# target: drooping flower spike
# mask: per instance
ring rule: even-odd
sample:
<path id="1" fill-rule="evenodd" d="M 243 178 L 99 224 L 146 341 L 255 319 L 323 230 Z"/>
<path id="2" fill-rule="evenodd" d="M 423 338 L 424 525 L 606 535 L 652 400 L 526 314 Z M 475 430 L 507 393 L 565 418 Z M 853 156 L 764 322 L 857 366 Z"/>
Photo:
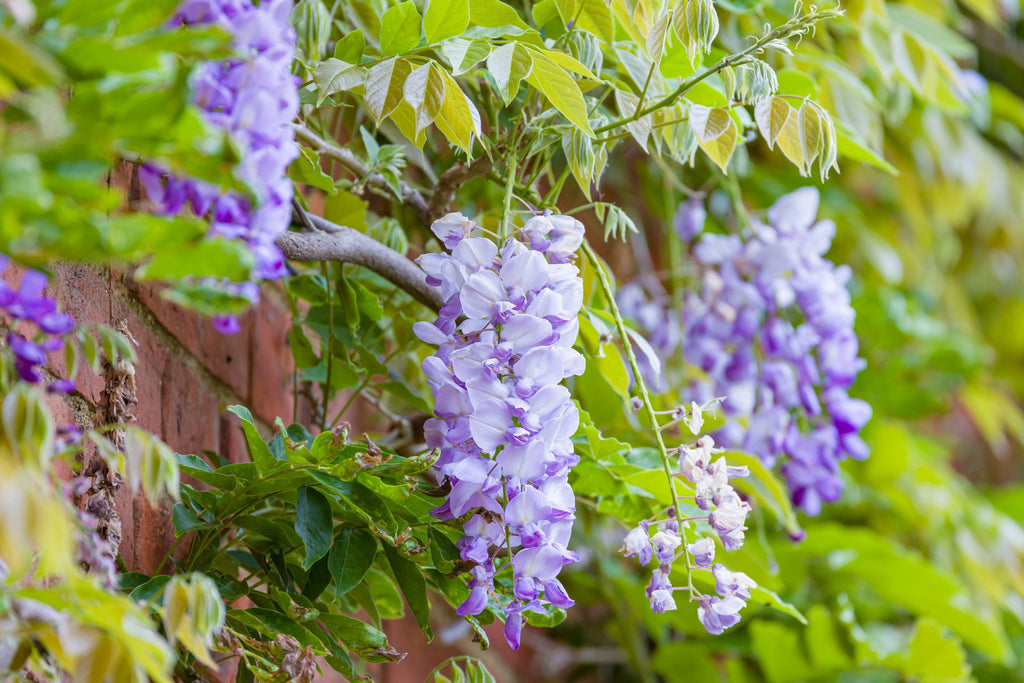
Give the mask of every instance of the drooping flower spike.
<path id="1" fill-rule="evenodd" d="M 516 236 L 499 247 L 487 237 L 474 236 L 479 228 L 462 214 L 448 214 L 433 224 L 432 231 L 452 253 L 425 254 L 418 259 L 430 285 L 439 287 L 445 302 L 435 323 L 417 322 L 413 329 L 420 339 L 439 348 L 422 366 L 435 397 L 435 416 L 424 425 L 428 444 L 441 451 L 436 466 L 451 488 L 446 503 L 432 513 L 439 519 L 466 518 L 458 545 L 462 560 L 472 563 L 469 598 L 457 609 L 461 615 L 480 614 L 494 595 L 494 576 L 511 565 L 513 598 L 505 607 L 505 638 L 514 649 L 519 647 L 524 612 L 544 612 L 549 605 L 565 609 L 574 605 L 557 577 L 562 567 L 579 559 L 568 547 L 575 512 L 575 500 L 566 475 L 578 461 L 571 439 L 578 426 L 578 412 L 561 380 L 584 371 L 584 358 L 572 348 L 578 333 L 577 316 L 582 305 L 583 287 L 573 257 L 583 238 L 583 225 L 570 217 L 546 214 L 529 219 Z"/>
<path id="2" fill-rule="evenodd" d="M 171 176 L 158 166 L 150 164 L 140 168 L 140 180 L 160 212 L 175 215 L 190 207 L 195 214 L 210 219 L 210 234 L 246 241 L 255 259 L 254 279 L 279 279 L 285 272 L 284 257 L 274 241 L 290 224 L 293 187 L 286 174 L 288 166 L 299 155 L 291 125 L 299 111 L 298 79 L 290 73 L 297 37 L 288 19 L 294 3 L 290 0 L 184 0 L 175 14 L 175 22 L 183 25 L 213 24 L 232 34 L 237 57 L 202 64 L 192 78 L 193 102 L 202 110 L 207 121 L 229 133 L 242 154 L 235 174 L 253 191 L 254 201 L 239 193 L 227 192 L 200 180 Z M 258 287 L 253 283 L 225 283 L 226 288 L 254 302 L 258 297 Z M 235 317 L 218 317 L 212 322 L 223 333 L 239 331 Z"/>
<path id="3" fill-rule="evenodd" d="M 728 482 L 732 479 L 750 475 L 746 467 L 729 467 L 723 457 L 711 458 L 721 451 L 710 436 L 704 435 L 692 446 L 679 446 L 676 471 L 693 485 L 695 494 L 692 498 L 700 509 L 709 512 L 704 516 L 681 520 L 677 518 L 678 499 L 665 511 L 663 519 L 644 520 L 626 535 L 620 552 L 627 557 L 636 557 L 643 567 L 655 559 L 657 563 L 646 589 L 652 611 L 659 613 L 678 609 L 675 591 L 686 590 L 689 600 L 698 602 L 697 617 L 710 633 L 719 634 L 740 621 L 739 613 L 756 584 L 745 574 L 729 572 L 721 563 L 714 563 L 716 546 L 712 535 L 701 535 L 705 524 L 717 536 L 725 550 L 735 550 L 743 544 L 746 515 L 751 509 Z M 676 588 L 670 581 L 674 562 L 683 560 L 689 576 L 698 571 L 710 571 L 715 579 L 717 596 L 700 594 L 693 584 Z M 680 417 L 695 437 L 703 424 L 702 412 L 706 407 L 693 403 L 688 414 Z M 689 543 L 688 530 L 695 540 Z"/>
<path id="4" fill-rule="evenodd" d="M 699 291 L 688 295 L 680 314 L 666 297 L 648 297 L 637 283 L 620 289 L 619 303 L 650 336 L 650 342 L 664 358 L 681 350 L 688 364 L 701 370 L 702 379 L 690 385 L 686 398 L 700 401 L 723 395 L 727 423 L 712 435 L 720 445 L 757 454 L 769 467 L 779 462 L 794 504 L 810 515 L 819 514 L 823 503 L 837 500 L 842 492 L 838 463 L 847 456 L 862 459 L 869 453 L 858 433 L 872 415 L 868 403 L 849 397 L 848 390 L 865 363 L 858 356 L 858 342 L 853 326 L 855 316 L 846 287 L 851 272 L 844 266 L 837 267 L 824 257 L 834 237 L 835 226 L 830 220 L 816 221 L 819 195 L 814 188 L 803 188 L 779 199 L 767 212 L 767 224 L 753 219 L 750 233 L 744 236 L 703 233 L 692 245 L 692 254 L 700 269 Z M 690 202 L 683 206 L 677 224 L 684 239 L 697 238 L 703 225 L 703 211 Z"/>
<path id="5" fill-rule="evenodd" d="M 14 366 L 21 380 L 33 384 L 43 381 L 42 367 L 47 363 L 49 354 L 61 350 L 64 345 L 64 337 L 75 327 L 75 320 L 71 315 L 59 311 L 55 300 L 46 296 L 44 292 L 49 280 L 44 273 L 30 269 L 25 271 L 17 288 L 11 287 L 5 280 L 0 280 L 0 310 L 11 324 L 20 321 L 36 326 L 37 333 L 29 338 L 12 328 L 5 338 L 14 358 Z M 47 384 L 47 390 L 52 393 L 70 393 L 76 388 L 70 379 L 57 379 Z M 10 259 L 0 254 L 0 274 L 7 269 Z"/>

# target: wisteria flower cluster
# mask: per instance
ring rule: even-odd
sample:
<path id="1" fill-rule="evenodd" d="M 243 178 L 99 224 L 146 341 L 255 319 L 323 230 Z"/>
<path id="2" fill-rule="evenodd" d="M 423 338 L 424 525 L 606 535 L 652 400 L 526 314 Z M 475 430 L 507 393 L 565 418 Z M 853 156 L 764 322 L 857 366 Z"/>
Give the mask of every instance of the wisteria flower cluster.
<path id="1" fill-rule="evenodd" d="M 48 355 L 63 348 L 65 335 L 75 327 L 75 321 L 71 315 L 58 311 L 56 301 L 46 296 L 44 292 L 49 280 L 44 273 L 30 269 L 25 271 L 17 288 L 12 287 L 5 280 L 0 280 L 0 308 L 11 323 L 31 323 L 38 330 L 31 340 L 12 329 L 7 335 L 7 343 L 14 357 L 14 366 L 21 380 L 33 384 L 42 382 L 43 376 L 41 369 L 47 363 Z M 48 383 L 47 390 L 54 393 L 68 393 L 74 390 L 74 383 L 69 379 L 58 379 Z M 0 254 L 0 274 L 7 269 L 10 259 Z"/>
<path id="2" fill-rule="evenodd" d="M 749 476 L 747 467 L 729 467 L 724 457 L 711 458 L 721 452 L 710 435 L 703 435 L 694 446 L 678 447 L 678 472 L 693 485 L 695 495 L 689 499 L 705 514 L 679 519 L 679 499 L 653 519 L 643 521 L 626 535 L 620 551 L 627 557 L 636 557 L 641 565 L 657 564 L 646 589 L 652 610 L 658 614 L 677 609 L 674 593 L 679 590 L 688 590 L 690 600 L 698 602 L 698 618 L 709 632 L 717 635 L 740 621 L 739 613 L 756 584 L 744 573 L 732 572 L 714 561 L 716 545 L 711 535 L 700 535 L 698 524 L 706 524 L 718 537 L 724 549 L 730 551 L 742 546 L 746 531 L 745 521 L 750 507 L 729 483 L 731 479 Z M 699 594 L 691 580 L 688 586 L 674 587 L 670 578 L 673 564 L 681 559 L 685 562 L 688 576 L 697 571 L 710 571 L 714 577 L 717 596 Z M 694 435 L 698 434 L 703 423 L 702 411 L 706 408 L 693 402 L 687 424 Z M 686 532 L 692 525 L 694 540 L 689 543 Z"/>
<path id="3" fill-rule="evenodd" d="M 572 348 L 578 333 L 577 317 L 583 302 L 582 280 L 572 260 L 583 239 L 583 225 L 570 217 L 545 213 L 529 219 L 518 233 L 500 248 L 462 214 L 448 214 L 431 227 L 451 253 L 425 254 L 418 259 L 431 285 L 440 287 L 445 303 L 435 323 L 419 322 L 413 327 L 420 339 L 439 348 L 422 366 L 434 393 L 436 416 L 424 426 L 428 445 L 441 451 L 436 466 L 450 487 L 446 503 L 432 512 L 439 519 L 466 518 L 458 545 L 462 560 L 472 564 L 469 598 L 457 609 L 461 615 L 481 614 L 494 596 L 494 577 L 510 565 L 513 577 L 513 599 L 503 606 L 506 616 L 505 637 L 513 649 L 519 648 L 524 611 L 544 613 L 548 605 L 564 609 L 574 605 L 557 577 L 562 567 L 580 558 L 567 548 L 575 515 L 575 499 L 566 475 L 579 460 L 570 441 L 580 422 L 578 412 L 561 380 L 582 373 L 585 359 Z"/>
<path id="4" fill-rule="evenodd" d="M 794 504 L 810 515 L 819 514 L 823 503 L 838 500 L 844 487 L 839 477 L 839 461 L 848 456 L 863 460 L 869 452 L 859 433 L 873 412 L 866 402 L 849 397 L 848 390 L 865 363 L 858 355 L 858 342 L 853 326 L 855 315 L 846 286 L 851 271 L 824 258 L 836 231 L 832 220 L 815 221 L 819 199 L 815 188 L 803 188 L 779 199 L 767 212 L 768 224 L 753 219 L 748 236 L 702 233 L 691 250 L 700 270 L 699 292 L 688 294 L 681 314 L 672 310 L 666 299 L 645 299 L 635 287 L 621 303 L 635 314 L 644 328 L 665 319 L 674 320 L 680 335 L 656 336 L 652 341 L 661 353 L 672 353 L 681 342 L 686 361 L 704 375 L 690 386 L 691 398 L 700 401 L 716 396 L 727 396 L 723 406 L 729 421 L 713 435 L 721 445 L 757 454 L 769 467 L 779 462 Z M 693 226 L 693 206 L 685 205 L 681 210 L 689 215 L 676 222 L 685 238 L 700 234 Z M 662 323 L 660 329 L 674 329 Z"/>
<path id="5" fill-rule="evenodd" d="M 298 79 L 290 73 L 297 37 L 289 22 L 292 0 L 261 0 L 257 5 L 249 0 L 185 0 L 176 11 L 175 22 L 186 25 L 213 24 L 223 28 L 233 36 L 236 58 L 202 64 L 192 80 L 193 99 L 210 123 L 228 132 L 242 154 L 235 173 L 253 191 L 254 199 L 194 179 L 171 176 L 155 165 L 141 167 L 140 178 L 152 200 L 164 214 L 180 214 L 188 205 L 196 215 L 209 217 L 211 235 L 246 241 L 255 258 L 254 278 L 277 279 L 285 273 L 284 257 L 274 241 L 290 224 L 293 187 L 285 172 L 299 153 L 290 124 L 299 112 Z M 228 287 L 255 302 L 259 288 L 252 282 Z M 213 321 L 223 333 L 238 331 L 237 319 L 224 316 Z"/>

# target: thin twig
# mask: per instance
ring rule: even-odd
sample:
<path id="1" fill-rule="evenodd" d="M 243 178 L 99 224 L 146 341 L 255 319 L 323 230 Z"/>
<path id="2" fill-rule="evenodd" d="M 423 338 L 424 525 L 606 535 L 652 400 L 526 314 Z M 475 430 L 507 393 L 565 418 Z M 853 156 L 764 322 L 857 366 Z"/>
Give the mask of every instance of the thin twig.
<path id="1" fill-rule="evenodd" d="M 360 178 L 367 184 L 395 197 L 395 191 L 381 174 L 373 172 L 350 151 L 332 144 L 318 136 L 307 128 L 298 124 L 292 124 L 297 138 L 306 144 L 315 151 L 339 162 L 349 171 Z M 396 198 L 412 208 L 420 219 L 426 225 L 430 224 L 428 204 L 420 192 L 411 188 L 404 182 L 399 182 L 399 193 Z"/>

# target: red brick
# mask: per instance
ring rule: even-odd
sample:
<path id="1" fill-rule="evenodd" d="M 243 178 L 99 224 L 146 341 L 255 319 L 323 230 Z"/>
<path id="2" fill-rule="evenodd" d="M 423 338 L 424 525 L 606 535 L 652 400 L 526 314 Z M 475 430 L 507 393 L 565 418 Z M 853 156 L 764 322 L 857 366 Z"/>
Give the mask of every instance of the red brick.
<path id="1" fill-rule="evenodd" d="M 108 278 L 105 271 L 83 264 L 61 263 L 54 268 L 54 278 L 51 282 L 51 291 L 56 297 L 61 309 L 75 317 L 77 322 L 84 325 L 109 324 L 110 312 L 110 299 Z M 101 374 L 94 373 L 82 358 L 77 375 L 73 378 L 77 389 L 90 403 L 96 404 L 99 402 L 104 380 Z M 51 354 L 51 367 L 58 376 L 67 377 L 64 353 Z"/>
<path id="2" fill-rule="evenodd" d="M 162 426 L 163 430 L 162 437 L 177 453 L 200 454 L 204 450 L 216 450 L 219 446 L 219 405 L 215 395 L 193 370 L 174 357 L 168 357 L 162 378 L 160 404 L 163 408 Z"/>
<path id="3" fill-rule="evenodd" d="M 249 328 L 253 313 L 247 313 L 240 318 L 243 328 L 242 334 L 224 335 L 215 330 L 209 320 L 191 311 L 185 310 L 162 297 L 160 293 L 162 286 L 151 283 L 142 283 L 128 287 L 171 334 L 212 373 L 224 382 L 239 396 L 245 397 L 249 389 L 250 353 Z"/>
<path id="4" fill-rule="evenodd" d="M 122 556 L 133 571 L 137 571 L 152 575 L 156 573 L 163 559 L 173 546 L 175 540 L 171 518 L 171 504 L 167 501 L 162 501 L 154 508 L 141 493 L 132 500 L 133 508 L 131 532 L 133 539 L 131 555 L 126 555 L 123 549 Z M 121 491 L 130 494 L 127 485 Z M 166 573 L 169 568 L 166 564 L 161 571 Z M 124 530 L 126 528 L 123 523 L 123 534 L 127 535 Z"/>
<path id="5" fill-rule="evenodd" d="M 276 303 L 270 296 L 264 296 L 256 308 L 252 329 L 252 371 L 250 375 L 251 387 L 249 393 L 253 414 L 271 425 L 276 417 L 282 417 L 286 423 L 291 421 L 294 407 L 292 387 L 293 362 L 287 340 L 291 322 L 290 312 Z"/>

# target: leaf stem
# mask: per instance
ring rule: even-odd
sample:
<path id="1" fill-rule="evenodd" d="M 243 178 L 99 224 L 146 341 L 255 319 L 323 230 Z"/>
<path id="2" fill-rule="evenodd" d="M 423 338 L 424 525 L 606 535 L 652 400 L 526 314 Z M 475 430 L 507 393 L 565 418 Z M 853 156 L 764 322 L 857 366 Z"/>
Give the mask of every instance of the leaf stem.
<path id="1" fill-rule="evenodd" d="M 603 133 L 639 119 L 664 107 L 674 103 L 699 83 L 728 67 L 746 63 L 753 55 L 758 53 L 772 42 L 803 32 L 810 26 L 822 19 L 838 16 L 834 10 L 824 10 L 793 18 L 762 36 L 748 47 L 737 53 L 729 55 L 704 71 L 682 82 L 673 92 L 649 106 L 637 109 L 632 115 L 595 129 L 594 133 Z"/>
<path id="2" fill-rule="evenodd" d="M 508 225 L 511 203 L 516 180 L 518 159 L 514 154 L 510 154 L 506 170 L 507 175 L 501 220 L 499 230 L 499 240 L 503 244 L 509 235 Z"/>
<path id="3" fill-rule="evenodd" d="M 687 581 L 691 591 L 693 586 L 689 564 L 689 551 L 685 550 L 686 540 L 683 517 L 680 511 L 675 485 L 676 480 L 672 473 L 668 451 L 658 423 L 657 413 L 651 400 L 649 392 L 640 370 L 624 320 L 615 300 L 609 274 L 588 242 L 584 240 L 582 250 L 597 276 L 602 293 L 608 303 L 609 311 L 614 319 L 620 337 L 633 375 L 635 390 L 640 395 L 645 411 L 653 429 L 656 442 L 661 455 L 662 464 L 672 500 L 671 504 L 680 527 L 684 550 L 687 555 Z"/>

